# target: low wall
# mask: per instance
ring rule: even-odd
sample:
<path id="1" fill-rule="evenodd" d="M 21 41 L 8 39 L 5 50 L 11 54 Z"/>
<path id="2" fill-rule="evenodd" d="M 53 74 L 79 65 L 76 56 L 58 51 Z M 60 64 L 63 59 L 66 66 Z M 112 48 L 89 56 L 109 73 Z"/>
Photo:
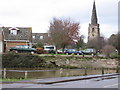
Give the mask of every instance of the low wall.
<path id="1" fill-rule="evenodd" d="M 68 68 L 70 67 L 73 68 L 71 67 L 76 68 L 103 68 L 101 67 L 106 68 L 116 68 L 118 65 L 118 61 L 115 59 L 105 59 L 95 58 L 89 57 L 85 58 L 75 57 L 57 57 L 53 58 L 52 60 L 52 58 L 47 61 L 50 62 L 54 62 L 57 66 L 62 67 L 62 66 L 64 67 L 68 67 Z"/>

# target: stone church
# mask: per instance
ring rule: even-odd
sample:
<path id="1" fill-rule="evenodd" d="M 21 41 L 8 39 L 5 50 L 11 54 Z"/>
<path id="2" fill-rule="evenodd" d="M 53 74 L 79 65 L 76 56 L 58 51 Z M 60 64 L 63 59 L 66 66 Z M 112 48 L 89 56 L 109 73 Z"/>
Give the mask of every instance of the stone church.
<path id="1" fill-rule="evenodd" d="M 96 39 L 100 37 L 100 30 L 98 22 L 96 8 L 95 2 L 94 0 L 92 13 L 91 19 L 91 23 L 89 24 L 88 31 L 88 42 L 92 40 Z"/>

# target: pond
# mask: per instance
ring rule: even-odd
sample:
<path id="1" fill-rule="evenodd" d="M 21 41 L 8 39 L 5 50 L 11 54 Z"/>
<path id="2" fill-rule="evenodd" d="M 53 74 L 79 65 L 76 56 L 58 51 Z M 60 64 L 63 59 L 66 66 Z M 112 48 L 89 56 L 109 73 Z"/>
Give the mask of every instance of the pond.
<path id="1" fill-rule="evenodd" d="M 33 69 L 29 68 L 31 69 L 27 68 L 28 69 L 24 68 L 20 69 L 21 68 L 17 69 L 17 68 L 15 69 L 11 68 L 7 68 L 6 71 L 6 77 L 9 78 L 24 78 L 25 76 L 25 71 L 27 71 L 27 78 L 34 79 L 48 78 L 57 77 L 65 77 L 76 76 L 91 75 L 95 75 L 105 73 L 103 74 L 116 73 L 116 70 L 114 69 L 103 69 L 105 70 L 99 69 L 37 69 L 31 68 Z M 4 74 L 5 73 L 2 73 L 2 77 Z"/>

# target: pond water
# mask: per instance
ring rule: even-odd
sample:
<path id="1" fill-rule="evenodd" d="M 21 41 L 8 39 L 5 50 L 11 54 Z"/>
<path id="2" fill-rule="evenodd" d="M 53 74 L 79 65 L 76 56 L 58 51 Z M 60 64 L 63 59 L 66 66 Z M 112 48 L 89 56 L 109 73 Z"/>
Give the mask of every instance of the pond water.
<path id="1" fill-rule="evenodd" d="M 99 69 L 43 69 L 45 70 L 37 69 L 38 70 L 32 69 L 27 69 L 29 68 L 25 69 L 12 69 L 14 68 L 10 69 L 12 68 L 7 68 L 6 75 L 7 78 L 24 78 L 25 76 L 25 71 L 27 71 L 27 78 L 36 79 L 46 78 L 57 77 L 63 77 L 78 76 L 89 75 L 93 75 L 102 74 L 103 72 L 103 70 Z M 114 69 L 104 69 L 104 74 L 115 73 L 116 73 L 116 70 Z"/>

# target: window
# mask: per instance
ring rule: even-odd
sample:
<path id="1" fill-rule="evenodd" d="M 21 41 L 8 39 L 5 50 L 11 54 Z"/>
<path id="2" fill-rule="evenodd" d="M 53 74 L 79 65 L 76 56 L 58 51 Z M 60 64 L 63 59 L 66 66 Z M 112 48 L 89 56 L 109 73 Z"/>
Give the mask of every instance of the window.
<path id="1" fill-rule="evenodd" d="M 43 36 L 40 36 L 40 39 L 43 39 Z"/>
<path id="2" fill-rule="evenodd" d="M 33 37 L 34 40 L 35 38 L 35 36 L 31 36 Z"/>
<path id="3" fill-rule="evenodd" d="M 25 46 L 22 48 L 29 48 L 29 46 Z"/>
<path id="4" fill-rule="evenodd" d="M 50 46 L 52 47 L 44 47 L 48 50 L 54 50 L 54 47 Z"/>
<path id="5" fill-rule="evenodd" d="M 92 32 L 94 32 L 94 28 L 92 28 Z"/>
<path id="6" fill-rule="evenodd" d="M 17 35 L 17 30 L 10 30 L 10 34 L 15 35 Z"/>
<path id="7" fill-rule="evenodd" d="M 9 28 L 11 36 L 12 35 L 17 35 L 19 30 L 18 28 L 14 27 L 10 28 Z"/>
<path id="8" fill-rule="evenodd" d="M 96 29 L 92 28 L 92 36 L 94 37 L 95 30 Z"/>

